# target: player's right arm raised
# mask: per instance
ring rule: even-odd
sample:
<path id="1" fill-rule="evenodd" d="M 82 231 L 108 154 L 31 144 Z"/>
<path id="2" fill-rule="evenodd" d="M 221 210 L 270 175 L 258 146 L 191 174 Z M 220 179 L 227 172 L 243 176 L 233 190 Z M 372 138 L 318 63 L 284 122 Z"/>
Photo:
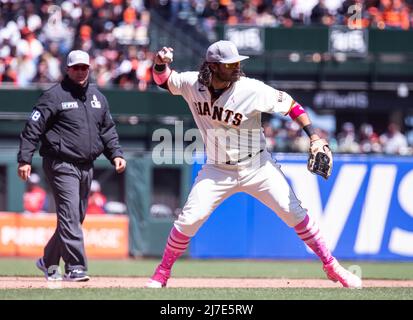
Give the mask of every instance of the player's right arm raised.
<path id="1" fill-rule="evenodd" d="M 178 72 L 169 68 L 169 63 L 173 61 L 173 48 L 168 47 L 164 47 L 159 51 L 158 51 L 154 59 L 154 65 L 152 69 L 153 78 L 155 82 L 158 86 L 167 90 L 174 95 L 181 95 L 187 98 L 191 97 L 198 91 L 195 87 L 198 77 L 198 72 Z"/>
<path id="2" fill-rule="evenodd" d="M 173 62 L 173 48 L 169 47 L 164 47 L 158 51 L 154 59 L 154 66 L 152 71 L 154 80 L 157 85 L 168 90 L 167 81 L 172 71 L 169 67 L 169 63 Z"/>

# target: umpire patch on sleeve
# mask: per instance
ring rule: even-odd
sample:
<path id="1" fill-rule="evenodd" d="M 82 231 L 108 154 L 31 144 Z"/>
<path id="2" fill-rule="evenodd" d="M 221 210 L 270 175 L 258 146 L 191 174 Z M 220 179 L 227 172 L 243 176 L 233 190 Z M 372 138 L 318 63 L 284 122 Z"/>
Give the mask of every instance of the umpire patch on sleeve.
<path id="1" fill-rule="evenodd" d="M 31 120 L 36 121 L 38 121 L 39 120 L 41 115 L 40 111 L 36 110 L 34 110 L 31 115 Z"/>

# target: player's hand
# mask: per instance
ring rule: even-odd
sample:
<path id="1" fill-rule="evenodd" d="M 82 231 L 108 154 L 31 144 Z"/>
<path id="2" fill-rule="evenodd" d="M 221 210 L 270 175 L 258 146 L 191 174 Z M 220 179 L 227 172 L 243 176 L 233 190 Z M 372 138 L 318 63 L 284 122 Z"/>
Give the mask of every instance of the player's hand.
<path id="1" fill-rule="evenodd" d="M 24 181 L 27 181 L 31 174 L 31 165 L 29 164 L 19 163 L 17 173 L 20 178 Z"/>
<path id="2" fill-rule="evenodd" d="M 126 167 L 126 160 L 124 159 L 119 157 L 115 157 L 113 160 L 114 166 L 115 164 L 115 169 L 117 173 L 121 173 L 125 171 Z"/>
<path id="3" fill-rule="evenodd" d="M 159 51 L 158 51 L 155 57 L 154 62 L 156 64 L 160 65 L 164 64 L 168 64 L 172 62 L 173 60 L 173 51 L 174 49 L 170 47 L 164 47 Z"/>

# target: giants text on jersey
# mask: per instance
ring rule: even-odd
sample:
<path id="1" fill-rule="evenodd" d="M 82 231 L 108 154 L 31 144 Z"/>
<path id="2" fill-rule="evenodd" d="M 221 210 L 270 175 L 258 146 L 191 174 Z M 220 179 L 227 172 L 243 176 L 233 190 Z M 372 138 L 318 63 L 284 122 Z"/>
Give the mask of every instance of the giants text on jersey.
<path id="1" fill-rule="evenodd" d="M 175 95 L 182 95 L 188 104 L 205 143 L 209 163 L 220 163 L 228 161 L 236 161 L 241 158 L 243 154 L 254 154 L 265 148 L 265 138 L 262 131 L 261 118 L 261 113 L 279 113 L 286 116 L 295 102 L 289 94 L 275 89 L 258 80 L 245 77 L 241 77 L 239 81 L 233 83 L 212 104 L 212 98 L 209 90 L 198 81 L 198 72 L 187 72 L 179 73 L 173 70 L 168 80 L 168 90 Z"/>

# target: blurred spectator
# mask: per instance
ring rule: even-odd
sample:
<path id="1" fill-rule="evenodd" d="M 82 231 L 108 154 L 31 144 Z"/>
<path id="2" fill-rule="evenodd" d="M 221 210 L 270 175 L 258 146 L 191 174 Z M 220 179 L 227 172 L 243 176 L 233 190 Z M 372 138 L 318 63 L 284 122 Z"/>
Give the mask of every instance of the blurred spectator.
<path id="1" fill-rule="evenodd" d="M 61 58 L 59 55 L 59 45 L 56 43 L 50 43 L 49 47 L 49 51 L 43 54 L 43 55 L 39 58 L 44 60 L 47 64 L 48 74 L 51 79 L 55 82 L 59 81 L 60 78 L 61 80 L 62 75 L 62 71 L 60 67 L 61 65 Z"/>
<path id="2" fill-rule="evenodd" d="M 80 26 L 79 32 L 79 36 L 75 43 L 75 47 L 76 47 L 83 51 L 89 52 L 94 48 L 94 44 L 92 38 L 92 28 L 88 25 L 84 24 Z"/>
<path id="3" fill-rule="evenodd" d="M 105 207 L 107 200 L 106 196 L 101 192 L 101 188 L 100 183 L 96 180 L 92 180 L 89 198 L 88 199 L 88 206 L 86 210 L 86 214 L 106 214 Z"/>
<path id="4" fill-rule="evenodd" d="M 257 9 L 257 14 L 256 23 L 258 26 L 273 27 L 277 26 L 277 21 L 275 17 L 272 13 L 272 9 L 270 6 L 264 5 L 260 5 Z"/>
<path id="5" fill-rule="evenodd" d="M 301 135 L 301 129 L 299 125 L 294 121 L 288 121 L 285 126 L 287 131 L 287 136 L 286 151 L 291 152 L 295 152 L 299 151 L 302 147 L 302 145 L 297 144 Z"/>
<path id="6" fill-rule="evenodd" d="M 383 152 L 387 154 L 395 154 L 406 155 L 408 152 L 408 146 L 407 139 L 400 131 L 400 127 L 396 123 L 392 122 L 388 126 L 387 132 L 380 136 L 380 142 L 383 147 Z"/>
<path id="7" fill-rule="evenodd" d="M 321 131 L 319 135 L 320 137 L 324 137 L 329 143 L 330 148 L 332 152 L 337 152 L 338 148 L 338 143 L 336 137 L 330 132 L 326 130 L 319 130 Z"/>
<path id="8" fill-rule="evenodd" d="M 46 191 L 40 186 L 40 177 L 37 173 L 32 173 L 28 179 L 26 186 L 26 190 L 23 196 L 23 205 L 25 213 L 41 213 L 48 212 L 48 199 Z"/>
<path id="9" fill-rule="evenodd" d="M 275 136 L 276 134 L 274 128 L 272 127 L 270 122 L 265 122 L 263 125 L 263 131 L 265 136 L 266 142 L 266 146 L 267 148 L 270 152 L 275 151 L 276 147 L 276 141 Z"/>
<path id="10" fill-rule="evenodd" d="M 113 34 L 120 44 L 124 44 L 131 45 L 129 44 L 140 45 L 146 45 L 149 43 L 148 32 L 148 28 L 150 20 L 150 15 L 148 11 L 144 11 L 140 13 L 138 18 L 136 10 L 132 6 L 125 9 L 123 16 L 123 20 L 118 27 L 114 28 Z"/>
<path id="11" fill-rule="evenodd" d="M 42 26 L 42 22 L 41 19 L 37 13 L 36 15 L 36 10 L 35 5 L 31 2 L 27 2 L 24 7 L 23 14 L 18 16 L 16 20 L 20 28 L 22 28 L 26 27 L 33 32 L 39 31 Z"/>
<path id="12" fill-rule="evenodd" d="M 328 26 L 334 23 L 334 19 L 332 15 L 331 16 L 328 9 L 325 4 L 325 0 L 320 0 L 311 11 L 311 24 L 326 25 Z"/>
<path id="13" fill-rule="evenodd" d="M 360 147 L 356 140 L 356 135 L 354 125 L 350 122 L 345 122 L 342 127 L 341 131 L 338 135 L 337 144 L 338 142 L 338 152 L 347 153 L 358 153 L 360 149 Z"/>
<path id="14" fill-rule="evenodd" d="M 27 55 L 25 55 L 20 57 L 14 61 L 18 63 L 15 65 L 15 69 L 17 73 L 17 82 L 18 86 L 23 87 L 28 86 L 32 81 L 36 75 L 37 71 L 37 67 L 35 61 Z"/>
<path id="15" fill-rule="evenodd" d="M 364 123 L 360 126 L 360 135 L 359 140 L 360 138 L 360 152 L 363 153 L 381 153 L 382 151 L 382 147 L 380 143 L 379 136 L 374 132 L 372 124 Z"/>
<path id="16" fill-rule="evenodd" d="M 152 78 L 152 74 L 151 70 L 152 68 L 153 54 L 142 49 L 137 52 L 135 61 L 136 63 L 136 76 L 138 80 L 138 88 L 141 92 L 146 90 L 149 83 L 151 82 Z"/>
<path id="17" fill-rule="evenodd" d="M 33 78 L 33 82 L 40 83 L 51 83 L 55 80 L 50 76 L 49 71 L 48 65 L 46 61 L 47 60 L 42 59 L 39 63 L 36 76 Z"/>
<path id="18" fill-rule="evenodd" d="M 3 59 L 0 58 L 0 84 L 5 82 L 9 82 L 17 85 L 17 75 L 15 71 L 13 69 L 10 63 L 7 63 L 7 60 Z"/>
<path id="19" fill-rule="evenodd" d="M 384 28 L 389 29 L 402 29 L 406 30 L 410 28 L 409 15 L 409 10 L 404 1 L 405 0 L 381 0 L 380 2 L 382 14 L 381 15 Z"/>
<path id="20" fill-rule="evenodd" d="M 94 79 L 98 86 L 103 86 L 108 85 L 111 81 L 112 78 L 112 74 L 110 70 L 110 66 L 108 66 L 108 59 L 107 59 L 103 56 L 98 56 L 95 60 L 95 70 L 94 75 L 95 79 Z"/>
<path id="21" fill-rule="evenodd" d="M 36 37 L 33 31 L 28 28 L 29 27 L 24 27 L 21 31 L 22 38 L 17 42 L 16 49 L 16 53 L 18 57 L 26 57 L 33 60 L 36 64 L 39 57 L 44 51 L 43 45 Z"/>

